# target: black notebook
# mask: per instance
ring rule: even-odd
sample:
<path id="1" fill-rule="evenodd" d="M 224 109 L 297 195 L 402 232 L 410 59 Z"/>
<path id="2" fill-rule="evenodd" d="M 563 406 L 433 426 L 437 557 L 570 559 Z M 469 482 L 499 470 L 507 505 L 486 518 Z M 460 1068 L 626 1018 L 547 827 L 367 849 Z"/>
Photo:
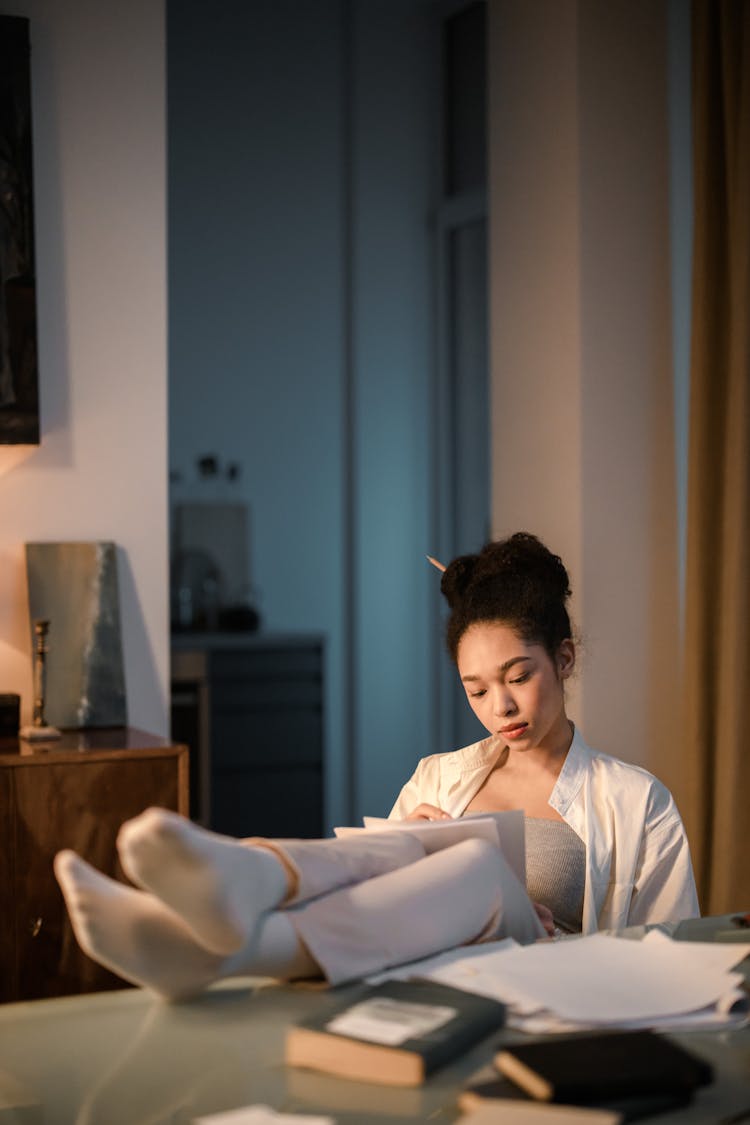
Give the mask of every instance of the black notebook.
<path id="1" fill-rule="evenodd" d="M 602 1097 L 585 1103 L 587 1109 L 600 1109 L 617 1115 L 621 1125 L 688 1105 L 693 1095 L 691 1088 L 677 1091 L 638 1093 L 615 1097 Z M 506 1077 L 496 1077 L 473 1082 L 464 1088 L 458 1098 L 459 1108 L 468 1113 L 487 1105 L 505 1108 L 511 1101 L 515 1107 L 522 1101 L 532 1103 L 537 1100 Z"/>
<path id="2" fill-rule="evenodd" d="M 286 1037 L 285 1060 L 287 1064 L 306 1067 L 345 1077 L 390 1085 L 413 1086 L 421 1084 L 429 1073 L 457 1057 L 487 1035 L 503 1027 L 506 1007 L 497 1001 L 430 981 L 416 980 L 393 980 L 361 989 L 353 995 L 331 999 L 320 1012 L 290 1028 Z"/>
<path id="3" fill-rule="evenodd" d="M 697 1087 L 712 1082 L 713 1074 L 710 1064 L 668 1039 L 648 1029 L 557 1037 L 506 1046 L 495 1055 L 495 1065 L 501 1073 L 537 1100 L 586 1105 L 610 1103 L 619 1098 L 631 1098 L 637 1095 L 688 1095 Z"/>

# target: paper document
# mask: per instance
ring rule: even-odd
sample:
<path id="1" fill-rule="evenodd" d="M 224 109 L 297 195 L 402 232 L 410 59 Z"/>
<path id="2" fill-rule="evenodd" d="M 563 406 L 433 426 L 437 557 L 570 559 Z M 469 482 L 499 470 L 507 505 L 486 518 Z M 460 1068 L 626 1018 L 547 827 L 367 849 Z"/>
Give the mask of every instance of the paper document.
<path id="1" fill-rule="evenodd" d="M 740 1025 L 750 1021 L 750 1000 L 742 988 L 742 975 L 731 970 L 750 952 L 750 945 L 675 942 L 660 932 L 651 932 L 639 941 L 597 934 L 575 939 L 522 946 L 512 943 L 493 943 L 458 950 L 407 967 L 413 976 L 423 976 L 501 1000 L 509 1006 L 509 1024 L 534 1032 L 580 1029 L 590 1027 L 656 1027 L 662 1029 Z"/>
<path id="2" fill-rule="evenodd" d="M 299 1125 L 335 1125 L 334 1118 L 325 1116 L 291 1113 L 280 1113 L 268 1106 L 262 1105 L 253 1105 L 193 1118 L 194 1125 Z"/>
<path id="3" fill-rule="evenodd" d="M 504 939 L 499 941 L 466 946 L 450 950 L 384 970 L 366 978 L 368 984 L 377 984 L 389 979 L 401 979 L 406 980 L 416 976 L 442 980 L 438 974 L 444 967 L 446 970 L 445 981 L 460 963 L 465 963 L 466 971 L 471 976 L 471 963 L 474 958 L 486 958 L 488 953 L 518 947 L 518 943 L 510 939 Z M 466 991 L 479 991 L 467 987 Z"/>
<path id="4" fill-rule="evenodd" d="M 405 830 L 416 834 L 428 853 L 440 850 L 464 839 L 475 837 L 484 838 L 499 846 L 506 860 L 524 887 L 526 886 L 525 861 L 524 813 L 520 810 L 468 814 L 457 819 L 436 821 L 402 820 L 364 816 L 364 827 L 335 827 L 334 834 L 339 837 L 370 831 Z"/>

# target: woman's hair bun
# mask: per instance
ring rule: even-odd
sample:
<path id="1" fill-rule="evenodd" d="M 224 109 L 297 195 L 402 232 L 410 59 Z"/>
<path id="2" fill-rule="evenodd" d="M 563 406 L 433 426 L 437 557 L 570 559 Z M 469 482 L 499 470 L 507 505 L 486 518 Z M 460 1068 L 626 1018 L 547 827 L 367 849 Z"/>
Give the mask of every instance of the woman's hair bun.
<path id="1" fill-rule="evenodd" d="M 482 548 L 475 571 L 475 580 L 504 577 L 536 581 L 550 592 L 565 600 L 571 595 L 568 573 L 560 557 L 554 554 L 533 534 L 526 532 L 517 532 L 505 540 L 489 543 Z"/>
<path id="2" fill-rule="evenodd" d="M 448 648 L 455 661 L 459 642 L 466 629 L 478 622 L 502 622 L 511 626 L 527 641 L 543 644 L 553 659 L 561 642 L 573 634 L 566 604 L 571 592 L 568 573 L 560 557 L 552 553 L 536 536 L 526 532 L 518 532 L 503 540 L 488 543 L 476 554 L 459 556 L 448 565 L 441 578 L 441 590 L 451 608 L 446 630 Z"/>
<path id="3" fill-rule="evenodd" d="M 441 577 L 440 589 L 448 604 L 452 608 L 465 597 L 468 590 L 472 584 L 479 559 L 479 555 L 473 554 L 456 557 L 446 568 Z"/>

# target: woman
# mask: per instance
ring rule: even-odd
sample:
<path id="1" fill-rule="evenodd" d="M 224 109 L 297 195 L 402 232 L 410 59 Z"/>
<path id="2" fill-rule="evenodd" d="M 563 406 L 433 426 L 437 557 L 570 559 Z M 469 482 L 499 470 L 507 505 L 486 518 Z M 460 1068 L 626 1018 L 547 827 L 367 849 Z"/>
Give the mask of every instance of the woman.
<path id="1" fill-rule="evenodd" d="M 107 878 L 70 851 L 59 852 L 54 866 L 79 943 L 90 956 L 130 981 L 171 999 L 193 994 L 218 979 L 246 972 L 288 979 L 324 976 L 332 985 L 460 945 L 510 936 L 527 943 L 552 930 L 550 909 L 566 929 L 587 929 L 628 921 L 662 921 L 698 913 L 685 834 L 669 793 L 646 772 L 588 750 L 565 716 L 563 683 L 573 670 L 575 654 L 567 612 L 568 579 L 560 561 L 531 536 L 521 534 L 450 564 L 441 583 L 452 609 L 447 636 L 472 706 L 492 736 L 468 750 L 425 758 L 398 798 L 392 816 L 428 819 L 490 809 L 521 808 L 527 813 L 529 890 L 542 905 L 535 907 L 498 849 L 483 839 L 469 839 L 428 855 L 414 832 L 393 830 L 342 839 L 314 841 L 233 840 L 205 830 L 166 810 L 151 809 L 123 825 L 118 837 L 118 856 L 134 888 Z"/>
<path id="2" fill-rule="evenodd" d="M 582 932 L 697 916 L 698 904 L 687 840 L 678 811 L 668 790 L 647 771 L 590 749 L 566 715 L 564 686 L 575 666 L 575 649 L 567 606 L 571 589 L 562 561 L 532 535 L 518 533 L 506 540 L 486 545 L 479 554 L 456 558 L 443 573 L 441 588 L 451 608 L 446 639 L 471 706 L 491 737 L 468 748 L 423 759 L 397 799 L 390 817 L 434 819 L 471 812 L 522 808 L 525 813 L 528 895 L 550 907 L 559 929 Z"/>

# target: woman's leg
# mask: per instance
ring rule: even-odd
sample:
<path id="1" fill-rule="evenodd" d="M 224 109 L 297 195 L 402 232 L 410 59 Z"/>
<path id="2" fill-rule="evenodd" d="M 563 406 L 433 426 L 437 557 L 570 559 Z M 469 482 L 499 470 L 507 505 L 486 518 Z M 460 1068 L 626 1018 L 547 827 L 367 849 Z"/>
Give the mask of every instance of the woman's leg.
<path id="1" fill-rule="evenodd" d="M 424 856 L 424 846 L 409 834 L 396 831 L 369 833 L 350 838 L 312 841 L 292 840 L 243 842 L 202 829 L 179 815 L 163 809 L 150 809 L 122 826 L 118 838 L 118 850 L 124 871 L 134 883 L 152 892 L 182 917 L 200 944 L 215 953 L 228 954 L 243 948 L 262 915 L 284 904 L 303 901 L 399 868 Z"/>
<path id="2" fill-rule="evenodd" d="M 261 915 L 241 949 L 231 956 L 216 954 L 200 945 L 183 919 L 154 895 L 117 883 L 96 871 L 71 851 L 59 852 L 54 865 L 77 938 L 86 954 L 128 980 L 172 1000 L 192 995 L 216 980 L 244 973 L 290 979 L 322 975 L 335 984 L 470 942 L 508 935 L 527 942 L 543 934 L 530 900 L 498 850 L 485 841 L 472 839 L 422 858 L 409 865 L 290 908 Z"/>
<path id="3" fill-rule="evenodd" d="M 466 944 L 509 936 L 525 944 L 545 935 L 528 894 L 498 849 L 483 839 L 469 839 L 424 857 L 408 866 L 341 890 L 287 911 L 301 940 L 333 985 Z"/>
<path id="4" fill-rule="evenodd" d="M 178 999 L 195 994 L 217 979 L 244 973 L 289 979 L 321 975 L 320 969 L 299 941 L 295 930 L 285 913 L 273 913 L 261 919 L 255 931 L 242 950 L 229 957 L 213 953 L 200 946 L 181 918 L 155 896 L 117 882 L 100 873 L 71 851 L 62 851 L 55 857 L 54 870 L 62 890 L 77 940 L 88 955 L 125 979 L 169 999 Z"/>

